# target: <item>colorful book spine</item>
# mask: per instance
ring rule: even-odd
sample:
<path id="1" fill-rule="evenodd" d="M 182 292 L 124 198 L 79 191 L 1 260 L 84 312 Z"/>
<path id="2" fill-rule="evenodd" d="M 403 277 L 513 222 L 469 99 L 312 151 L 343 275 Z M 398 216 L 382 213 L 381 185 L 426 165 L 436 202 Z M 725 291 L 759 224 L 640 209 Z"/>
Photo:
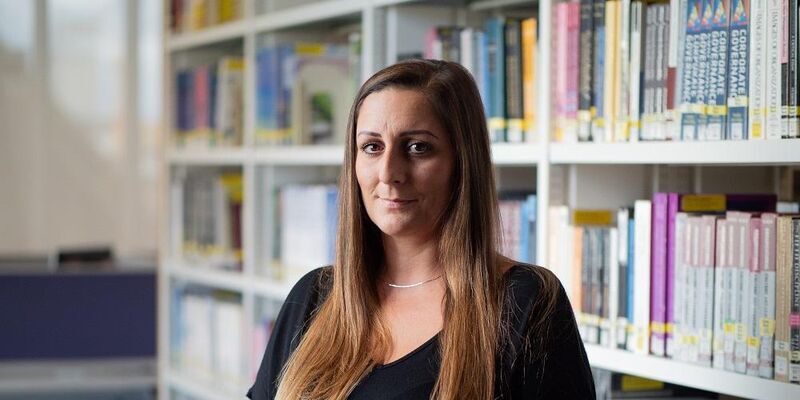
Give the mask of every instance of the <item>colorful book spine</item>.
<path id="1" fill-rule="evenodd" d="M 492 17 L 486 23 L 487 50 L 488 58 L 489 97 L 490 101 L 488 122 L 490 138 L 492 142 L 504 142 L 506 139 L 506 105 L 505 62 L 504 31 L 505 19 L 501 17 Z"/>
<path id="2" fill-rule="evenodd" d="M 552 33 L 553 39 L 552 47 L 553 49 L 553 87 L 554 91 L 553 102 L 553 114 L 554 118 L 553 125 L 555 141 L 565 141 L 569 140 L 565 134 L 568 82 L 568 72 L 567 67 L 570 50 L 568 46 L 568 30 L 569 10 L 568 3 L 563 2 L 555 5 L 554 10 L 556 21 L 561 21 L 555 25 Z"/>
<path id="3" fill-rule="evenodd" d="M 580 5 L 580 39 L 579 57 L 580 61 L 579 70 L 579 79 L 578 88 L 579 92 L 577 117 L 578 119 L 578 141 L 590 141 L 592 137 L 591 135 L 593 88 L 594 44 L 594 31 L 593 0 L 581 0 Z"/>
<path id="4" fill-rule="evenodd" d="M 791 357 L 789 368 L 789 379 L 791 383 L 800 383 L 800 219 L 793 218 L 792 223 L 790 240 L 792 244 L 791 259 L 791 300 L 789 320 L 790 344 Z"/>
<path id="5" fill-rule="evenodd" d="M 707 140 L 721 140 L 725 138 L 727 108 L 726 110 L 728 80 L 727 75 L 728 61 L 727 56 L 728 50 L 729 32 L 730 0 L 712 0 L 710 32 L 711 41 L 709 51 L 709 71 L 708 78 L 709 92 L 707 112 Z"/>
<path id="6" fill-rule="evenodd" d="M 703 141 L 708 140 L 708 117 L 707 112 L 709 104 L 710 92 L 711 87 L 709 82 L 710 64 L 710 54 L 712 46 L 711 36 L 712 30 L 712 5 L 714 0 L 702 0 L 703 6 L 702 13 L 700 19 L 699 48 L 697 59 L 697 72 L 696 77 L 698 81 L 697 94 L 697 104 L 700 105 L 698 114 L 697 139 Z"/>
<path id="7" fill-rule="evenodd" d="M 748 108 L 749 38 L 749 0 L 731 0 L 731 9 L 728 48 L 728 83 L 726 139 L 733 140 L 740 140 L 747 139 L 748 125 Z"/>
<path id="8" fill-rule="evenodd" d="M 564 99 L 563 116 L 563 127 L 565 140 L 569 142 L 574 142 L 578 140 L 577 116 L 579 105 L 579 90 L 580 58 L 579 54 L 580 46 L 580 20 L 581 14 L 580 4 L 576 2 L 571 2 L 567 4 L 566 34 L 565 41 L 567 51 L 566 56 L 566 90 Z"/>
<path id="9" fill-rule="evenodd" d="M 699 120 L 699 110 L 697 104 L 698 81 L 697 77 L 699 65 L 700 39 L 700 19 L 703 7 L 703 0 L 689 0 L 687 11 L 687 20 L 683 62 L 681 112 L 681 138 L 685 141 L 696 140 Z"/>
<path id="10" fill-rule="evenodd" d="M 667 247 L 667 221 L 668 197 L 667 193 L 655 193 L 652 202 L 651 245 L 651 265 L 650 322 L 651 326 L 650 353 L 657 356 L 665 356 L 666 294 L 666 269 Z"/>
<path id="11" fill-rule="evenodd" d="M 594 41 L 593 76 L 593 95 L 591 112 L 592 116 L 592 123 L 591 136 L 593 141 L 603 141 L 605 137 L 606 123 L 605 116 L 606 112 L 604 108 L 606 55 L 606 41 L 605 10 L 606 4 L 605 0 L 595 0 L 593 5 L 594 19 Z"/>
<path id="12" fill-rule="evenodd" d="M 665 352 L 666 356 L 672 358 L 674 354 L 674 318 L 675 310 L 674 306 L 675 286 L 675 277 L 676 231 L 676 219 L 680 204 L 680 195 L 677 193 L 667 193 L 667 235 L 665 289 L 666 307 L 665 338 Z"/>
<path id="13" fill-rule="evenodd" d="M 606 44 L 605 48 L 604 89 L 603 99 L 604 105 L 605 133 L 601 140 L 604 142 L 613 142 L 615 134 L 617 111 L 617 101 L 618 96 L 617 89 L 619 54 L 618 50 L 619 46 L 621 10 L 621 0 L 611 0 L 606 2 L 606 20 L 605 24 Z"/>
<path id="14" fill-rule="evenodd" d="M 631 78 L 630 71 L 630 48 L 631 0 L 621 0 L 619 4 L 618 37 L 618 51 L 616 57 L 616 77 L 615 94 L 616 102 L 615 106 L 616 110 L 614 133 L 614 142 L 625 142 L 629 141 L 630 137 L 629 115 L 630 115 L 629 107 L 630 83 Z"/>
<path id="15" fill-rule="evenodd" d="M 774 377 L 776 381 L 789 383 L 790 379 L 789 368 L 792 354 L 790 344 L 791 332 L 790 328 L 792 277 L 792 244 L 790 240 L 792 231 L 792 216 L 779 216 L 777 220 L 776 269 L 776 313 L 774 359 Z"/>
<path id="16" fill-rule="evenodd" d="M 665 57 L 666 62 L 665 79 L 665 98 L 664 123 L 665 139 L 670 140 L 679 140 L 679 131 L 677 128 L 677 115 L 678 89 L 677 71 L 678 65 L 678 52 L 682 18 L 681 19 L 680 5 L 681 1 L 671 1 L 666 12 L 666 28 L 667 53 Z"/>
<path id="17" fill-rule="evenodd" d="M 537 20 L 533 18 L 529 18 L 522 21 L 521 25 L 522 33 L 522 68 L 523 90 L 523 122 L 524 142 L 534 143 L 536 140 L 535 132 L 536 128 L 536 109 L 537 105 L 536 66 L 538 61 L 536 56 L 537 46 Z"/>

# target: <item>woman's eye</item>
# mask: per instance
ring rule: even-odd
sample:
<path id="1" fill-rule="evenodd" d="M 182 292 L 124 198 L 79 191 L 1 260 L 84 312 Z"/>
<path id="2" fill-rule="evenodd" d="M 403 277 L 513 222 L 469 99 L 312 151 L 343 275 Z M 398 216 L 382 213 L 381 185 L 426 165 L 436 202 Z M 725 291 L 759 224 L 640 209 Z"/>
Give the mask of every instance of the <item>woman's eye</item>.
<path id="1" fill-rule="evenodd" d="M 416 142 L 409 145 L 409 152 L 412 154 L 423 154 L 429 151 L 431 146 L 427 143 L 423 142 Z"/>
<path id="2" fill-rule="evenodd" d="M 365 152 L 366 153 L 371 154 L 376 153 L 380 151 L 380 147 L 379 144 L 375 143 L 367 143 L 361 146 L 361 150 Z"/>

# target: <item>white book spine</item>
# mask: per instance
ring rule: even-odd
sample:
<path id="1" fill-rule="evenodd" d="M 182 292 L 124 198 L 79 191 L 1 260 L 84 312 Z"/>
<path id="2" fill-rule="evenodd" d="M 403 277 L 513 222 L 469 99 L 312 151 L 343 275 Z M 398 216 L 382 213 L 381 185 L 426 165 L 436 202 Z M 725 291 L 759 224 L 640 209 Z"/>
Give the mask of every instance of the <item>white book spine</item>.
<path id="1" fill-rule="evenodd" d="M 699 315 L 702 309 L 701 303 L 702 299 L 701 289 L 701 277 L 699 271 L 701 248 L 702 243 L 700 217 L 690 217 L 689 224 L 691 231 L 691 249 L 689 255 L 689 265 L 688 269 L 689 277 L 688 286 L 691 302 L 687 304 L 687 330 L 688 337 L 686 353 L 686 361 L 692 363 L 698 363 L 699 357 Z"/>
<path id="2" fill-rule="evenodd" d="M 712 355 L 712 366 L 716 369 L 724 369 L 724 329 L 725 319 L 724 310 L 725 294 L 724 279 L 725 265 L 727 262 L 727 241 L 725 240 L 727 236 L 727 221 L 723 219 L 717 220 L 716 251 L 717 256 L 715 263 L 714 286 L 714 325 Z"/>
<path id="3" fill-rule="evenodd" d="M 783 20 L 782 16 L 783 4 L 782 0 L 767 0 L 767 25 L 766 78 L 765 82 L 766 88 L 766 139 L 780 139 L 785 133 L 785 127 L 783 123 L 781 112 L 782 82 L 781 76 L 782 72 L 781 63 L 781 47 L 783 32 Z"/>
<path id="4" fill-rule="evenodd" d="M 651 200 L 636 200 L 634 207 L 635 223 L 634 278 L 635 291 L 633 304 L 634 310 L 634 352 L 638 354 L 648 354 L 650 332 L 649 328 L 650 320 L 650 279 L 651 213 Z"/>
<path id="5" fill-rule="evenodd" d="M 748 118 L 749 122 L 748 133 L 749 140 L 760 140 L 765 138 L 766 120 L 765 98 L 766 94 L 766 79 L 767 29 L 767 1 L 750 2 L 750 20 L 749 29 L 750 33 L 749 76 L 748 98 L 750 102 L 748 106 Z"/>
<path id="6" fill-rule="evenodd" d="M 672 343 L 673 348 L 670 352 L 668 348 L 668 354 L 672 354 L 674 359 L 683 360 L 683 348 L 685 315 L 684 308 L 685 297 L 686 261 L 684 253 L 687 247 L 687 243 L 688 235 L 686 229 L 687 214 L 683 213 L 677 213 L 675 221 L 675 242 L 673 248 L 674 252 L 673 259 L 674 260 L 673 307 L 674 312 L 673 317 L 673 341 L 667 343 Z"/>
<path id="7" fill-rule="evenodd" d="M 618 142 L 628 141 L 630 136 L 629 114 L 629 100 L 631 76 L 630 73 L 630 26 L 631 0 L 623 0 L 620 2 L 621 8 L 621 13 L 619 39 L 619 47 L 618 64 L 619 72 L 617 80 L 617 86 L 616 93 L 620 93 L 617 99 L 617 112 L 616 127 L 614 131 L 615 136 L 614 140 Z"/>

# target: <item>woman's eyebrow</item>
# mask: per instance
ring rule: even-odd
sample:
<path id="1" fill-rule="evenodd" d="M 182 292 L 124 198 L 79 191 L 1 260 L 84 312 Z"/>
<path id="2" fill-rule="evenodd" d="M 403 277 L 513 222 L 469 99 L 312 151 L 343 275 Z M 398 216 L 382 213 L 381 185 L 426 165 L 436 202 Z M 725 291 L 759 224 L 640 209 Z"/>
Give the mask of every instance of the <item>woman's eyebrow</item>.
<path id="1" fill-rule="evenodd" d="M 399 134 L 398 137 L 403 137 L 413 135 L 428 135 L 434 138 L 439 139 L 436 135 L 429 131 L 424 129 L 414 130 L 404 131 Z M 381 137 L 383 134 L 373 131 L 363 130 L 358 132 L 357 136 L 365 135 L 373 137 Z"/>

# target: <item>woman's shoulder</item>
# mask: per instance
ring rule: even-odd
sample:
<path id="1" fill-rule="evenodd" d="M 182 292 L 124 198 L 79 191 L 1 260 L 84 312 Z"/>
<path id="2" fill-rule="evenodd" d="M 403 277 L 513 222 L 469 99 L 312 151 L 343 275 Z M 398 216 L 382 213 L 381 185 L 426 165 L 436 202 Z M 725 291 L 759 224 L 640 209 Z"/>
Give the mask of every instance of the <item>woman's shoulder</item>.
<path id="1" fill-rule="evenodd" d="M 306 308 L 315 308 L 327 296 L 332 280 L 333 271 L 331 266 L 326 266 L 313 269 L 304 275 L 294 284 L 287 297 L 284 303 L 297 304 L 301 304 L 307 306 Z"/>
<path id="2" fill-rule="evenodd" d="M 541 266 L 524 263 L 516 262 L 505 271 L 505 288 L 517 297 L 531 299 L 535 299 L 540 294 L 557 295 L 561 285 L 557 277 L 548 269 Z"/>

